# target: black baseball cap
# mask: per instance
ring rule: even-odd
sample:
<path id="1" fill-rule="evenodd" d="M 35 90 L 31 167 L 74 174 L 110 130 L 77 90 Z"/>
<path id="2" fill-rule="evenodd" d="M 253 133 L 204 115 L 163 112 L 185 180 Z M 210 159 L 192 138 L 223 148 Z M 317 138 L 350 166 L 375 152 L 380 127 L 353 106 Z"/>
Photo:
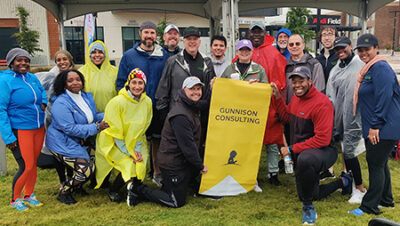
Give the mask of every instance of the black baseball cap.
<path id="1" fill-rule="evenodd" d="M 293 76 L 298 76 L 304 78 L 310 78 L 311 74 L 311 72 L 309 68 L 305 66 L 298 66 L 300 67 L 296 67 L 289 75 L 289 79 L 292 79 Z"/>
<path id="2" fill-rule="evenodd" d="M 334 42 L 334 48 L 341 47 L 345 47 L 349 45 L 351 45 L 351 40 L 345 36 L 339 36 L 341 37 L 337 37 Z"/>
<path id="3" fill-rule="evenodd" d="M 195 36 L 200 37 L 200 33 L 199 29 L 193 26 L 189 26 L 191 27 L 186 27 L 188 28 L 184 29 L 183 34 L 184 38 L 186 38 L 190 36 Z"/>
<path id="4" fill-rule="evenodd" d="M 364 34 L 360 36 L 357 41 L 357 45 L 356 49 L 358 49 L 364 47 L 378 46 L 378 40 L 374 35 L 370 34 Z"/>

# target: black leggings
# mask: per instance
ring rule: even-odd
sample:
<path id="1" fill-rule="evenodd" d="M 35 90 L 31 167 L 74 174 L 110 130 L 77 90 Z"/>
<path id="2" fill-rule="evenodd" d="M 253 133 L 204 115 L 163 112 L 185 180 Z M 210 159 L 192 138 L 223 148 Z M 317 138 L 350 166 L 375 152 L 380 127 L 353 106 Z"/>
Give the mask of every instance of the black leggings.
<path id="1" fill-rule="evenodd" d="M 82 185 L 87 181 L 88 181 L 94 169 L 94 162 L 90 160 L 78 158 L 74 158 L 57 154 L 53 152 L 56 157 L 68 168 L 72 170 L 73 170 L 74 174 L 72 178 L 71 178 L 67 181 L 65 181 L 62 191 L 69 191 L 73 188 L 75 188 Z"/>
<path id="2" fill-rule="evenodd" d="M 335 148 L 329 147 L 325 147 L 320 149 L 308 149 L 300 153 L 297 157 L 297 161 L 295 173 L 297 190 L 300 200 L 306 205 L 311 205 L 313 200 L 318 200 L 326 197 L 333 192 L 339 188 L 344 187 L 341 179 L 335 181 L 328 184 L 319 185 L 319 176 L 320 172 L 328 169 L 336 162 L 337 158 L 337 152 Z"/>
<path id="3" fill-rule="evenodd" d="M 177 171 L 168 170 L 160 168 L 162 177 L 163 178 L 162 182 L 163 186 L 162 186 L 161 190 L 156 189 L 152 189 L 144 185 L 141 185 L 136 189 L 139 194 L 144 197 L 148 200 L 168 207 L 177 208 L 184 206 L 186 202 L 186 193 L 190 183 L 195 176 L 194 172 L 191 168 L 187 167 L 187 168 Z"/>
<path id="4" fill-rule="evenodd" d="M 67 169 L 67 176 L 71 178 L 73 175 L 73 171 L 69 168 L 67 168 L 53 155 L 44 154 L 43 151 L 39 156 L 38 160 L 37 161 L 37 166 L 43 169 L 51 169 L 55 168 L 57 172 L 59 179 L 59 180 L 61 184 L 65 182 L 66 181 L 66 177 L 65 172 Z"/>
<path id="5" fill-rule="evenodd" d="M 350 171 L 351 169 L 354 179 L 355 185 L 357 186 L 362 184 L 362 177 L 360 165 L 357 157 L 356 157 L 349 159 L 345 159 L 345 163 L 347 171 Z"/>

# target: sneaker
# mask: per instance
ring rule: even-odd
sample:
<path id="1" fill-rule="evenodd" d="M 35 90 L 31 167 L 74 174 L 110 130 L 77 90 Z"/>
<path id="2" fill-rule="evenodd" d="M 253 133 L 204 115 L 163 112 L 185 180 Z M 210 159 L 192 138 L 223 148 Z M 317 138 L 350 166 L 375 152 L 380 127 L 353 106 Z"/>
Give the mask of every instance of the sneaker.
<path id="1" fill-rule="evenodd" d="M 356 216 L 361 216 L 365 213 L 359 208 L 349 211 L 347 212 Z"/>
<path id="2" fill-rule="evenodd" d="M 344 179 L 345 177 L 346 182 L 347 180 L 347 185 L 342 187 L 342 195 L 347 195 L 352 194 L 353 186 L 352 187 L 353 180 L 353 176 L 351 171 L 350 171 L 346 173 L 342 172 L 340 178 L 341 181 L 343 177 Z"/>
<path id="3" fill-rule="evenodd" d="M 153 175 L 152 182 L 158 186 L 158 187 L 162 187 L 162 182 L 161 184 L 162 179 L 161 174 L 158 174 L 154 176 Z"/>
<path id="4" fill-rule="evenodd" d="M 320 175 L 320 181 L 323 181 L 327 179 L 334 179 L 335 177 L 335 175 L 333 171 L 332 173 L 328 170 L 321 172 Z"/>
<path id="5" fill-rule="evenodd" d="M 21 198 L 16 199 L 13 203 L 11 202 L 10 201 L 10 206 L 11 206 L 18 210 L 19 211 L 24 211 L 28 209 L 28 208 L 24 203 Z"/>
<path id="6" fill-rule="evenodd" d="M 352 195 L 350 199 L 347 201 L 351 204 L 361 204 L 363 198 L 366 193 L 366 191 L 364 192 L 359 191 L 361 190 L 355 189 L 354 189 L 352 193 Z"/>
<path id="7" fill-rule="evenodd" d="M 77 202 L 73 197 L 69 191 L 64 192 L 64 195 L 61 190 L 58 196 L 57 195 L 57 200 L 58 200 L 63 203 L 69 205 L 71 204 L 75 204 Z"/>
<path id="8" fill-rule="evenodd" d="M 110 192 L 109 191 L 108 196 L 111 202 L 115 202 L 118 203 L 122 202 L 123 199 L 122 198 L 118 192 Z"/>
<path id="9" fill-rule="evenodd" d="M 257 192 L 262 192 L 261 186 L 260 188 L 258 184 L 256 184 L 254 188 L 254 191 Z"/>
<path id="10" fill-rule="evenodd" d="M 36 195 L 35 197 L 34 193 L 32 193 L 31 196 L 23 199 L 23 202 L 28 205 L 32 207 L 34 207 L 43 206 L 43 202 L 42 204 L 41 202 L 37 200 Z"/>
<path id="11" fill-rule="evenodd" d="M 269 178 L 269 180 L 268 178 L 270 184 L 277 186 L 280 186 L 281 184 L 281 183 L 278 178 L 278 175 L 276 174 L 272 175 L 271 173 Z"/>
<path id="12" fill-rule="evenodd" d="M 127 188 L 127 205 L 130 206 L 136 206 L 140 202 L 138 194 L 137 195 L 134 191 L 134 188 L 133 183 L 128 183 Z"/>
<path id="13" fill-rule="evenodd" d="M 314 225 L 315 222 L 317 218 L 317 214 L 314 208 L 314 206 L 310 205 L 312 206 L 303 206 L 303 220 L 302 218 L 303 225 Z"/>

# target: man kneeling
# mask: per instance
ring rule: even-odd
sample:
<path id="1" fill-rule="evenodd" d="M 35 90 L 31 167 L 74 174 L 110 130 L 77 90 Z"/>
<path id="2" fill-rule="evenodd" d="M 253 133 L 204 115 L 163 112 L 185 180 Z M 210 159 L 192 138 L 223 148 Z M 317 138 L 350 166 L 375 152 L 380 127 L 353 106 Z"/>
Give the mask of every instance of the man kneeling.
<path id="1" fill-rule="evenodd" d="M 202 95 L 202 87 L 205 85 L 196 77 L 192 76 L 185 79 L 182 88 L 179 92 L 178 102 L 173 107 L 170 111 L 164 124 L 158 156 L 157 156 L 163 180 L 161 190 L 153 190 L 145 185 L 135 186 L 128 185 L 128 205 L 132 206 L 138 204 L 140 200 L 144 199 L 170 207 L 178 208 L 186 204 L 186 191 L 190 183 L 199 173 L 203 174 L 207 173 L 208 169 L 202 162 L 199 152 L 201 129 L 199 114 L 200 99 Z"/>
<path id="2" fill-rule="evenodd" d="M 297 159 L 295 172 L 297 191 L 300 199 L 303 203 L 303 224 L 314 224 L 317 217 L 315 210 L 312 204 L 313 200 L 318 200 L 326 197 L 339 188 L 342 188 L 342 194 L 351 194 L 352 184 L 352 177 L 351 173 L 342 175 L 339 179 L 328 184 L 319 185 L 319 176 L 320 172 L 326 170 L 334 164 L 337 158 L 337 150 L 333 145 L 332 134 L 334 110 L 333 106 L 328 98 L 314 87 L 310 78 L 311 72 L 307 67 L 301 66 L 296 68 L 289 76 L 292 82 L 292 87 L 294 94 L 288 106 L 286 105 L 275 83 L 271 84 L 277 105 L 277 112 L 281 120 L 285 123 L 290 123 L 290 139 L 292 143 L 289 147 L 282 147 L 281 152 L 284 157 L 293 153 Z"/>

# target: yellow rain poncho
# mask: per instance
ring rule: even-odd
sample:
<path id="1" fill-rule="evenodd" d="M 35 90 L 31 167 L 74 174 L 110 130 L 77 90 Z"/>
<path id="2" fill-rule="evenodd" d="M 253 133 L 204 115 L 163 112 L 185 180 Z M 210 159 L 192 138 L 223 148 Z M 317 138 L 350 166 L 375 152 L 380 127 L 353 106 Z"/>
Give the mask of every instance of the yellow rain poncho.
<path id="1" fill-rule="evenodd" d="M 105 57 L 104 61 L 99 69 L 90 59 L 90 51 L 88 51 L 85 56 L 85 64 L 78 70 L 84 75 L 85 81 L 85 87 L 84 91 L 92 93 L 95 101 L 96 108 L 98 112 L 104 112 L 107 104 L 113 97 L 117 95 L 116 85 L 116 80 L 118 72 L 118 69 L 114 66 L 110 64 L 108 52 L 106 47 L 102 41 L 95 41 L 89 46 L 89 50 L 90 50 L 95 43 L 100 43 L 104 48 L 104 52 Z"/>
<path id="2" fill-rule="evenodd" d="M 96 149 L 96 178 L 98 183 L 96 188 L 99 188 L 105 178 L 113 168 L 121 172 L 125 182 L 135 177 L 140 180 L 144 179 L 146 175 L 146 171 L 149 160 L 149 152 L 145 133 L 150 124 L 152 117 L 152 100 L 144 93 L 142 94 L 139 102 L 135 100 L 130 96 L 125 88 L 120 91 L 118 96 L 113 98 L 108 104 L 106 108 L 104 119 L 110 127 L 104 130 L 97 136 Z M 134 150 L 137 142 L 142 142 L 141 148 L 142 162 L 134 163 L 133 159 L 121 151 L 114 142 L 114 138 L 124 141 L 127 149 L 131 156 L 135 157 Z"/>

